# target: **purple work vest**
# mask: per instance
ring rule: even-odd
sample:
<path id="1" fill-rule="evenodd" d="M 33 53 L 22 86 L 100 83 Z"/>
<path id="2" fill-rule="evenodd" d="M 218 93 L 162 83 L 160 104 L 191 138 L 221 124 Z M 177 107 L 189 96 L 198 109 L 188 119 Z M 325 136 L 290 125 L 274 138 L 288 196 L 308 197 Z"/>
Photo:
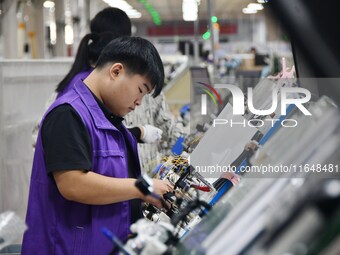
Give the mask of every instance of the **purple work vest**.
<path id="1" fill-rule="evenodd" d="M 121 240 L 126 240 L 129 233 L 130 219 L 130 205 L 128 201 L 121 202 L 108 205 L 89 205 L 66 200 L 60 193 L 52 176 L 47 175 L 41 136 L 41 131 L 39 131 L 33 163 L 26 220 L 28 228 L 24 235 L 22 250 L 22 255 L 66 255 L 70 254 L 93 255 L 108 255 L 113 248 L 113 244 L 101 233 L 101 227 L 107 227 Z M 80 79 L 74 84 L 74 89 L 60 97 L 51 105 L 44 117 L 54 108 L 61 104 L 68 103 L 77 111 L 88 130 L 91 138 L 93 153 L 93 172 L 110 177 L 123 178 L 128 178 L 127 154 L 125 141 L 130 143 L 135 157 L 137 177 L 140 175 L 140 167 L 137 152 L 136 140 L 126 128 L 122 127 L 122 133 L 116 129 L 104 115 L 91 93 Z"/>

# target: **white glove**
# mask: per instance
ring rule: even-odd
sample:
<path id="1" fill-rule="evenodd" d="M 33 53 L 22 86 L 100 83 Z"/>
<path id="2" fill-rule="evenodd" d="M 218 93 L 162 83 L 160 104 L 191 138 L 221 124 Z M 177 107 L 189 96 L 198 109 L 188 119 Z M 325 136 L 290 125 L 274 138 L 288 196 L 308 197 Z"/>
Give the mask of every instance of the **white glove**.
<path id="1" fill-rule="evenodd" d="M 145 143 L 154 143 L 160 140 L 163 132 L 162 130 L 154 126 L 150 125 L 145 125 L 141 127 L 143 130 L 143 137 L 141 137 L 141 140 Z"/>

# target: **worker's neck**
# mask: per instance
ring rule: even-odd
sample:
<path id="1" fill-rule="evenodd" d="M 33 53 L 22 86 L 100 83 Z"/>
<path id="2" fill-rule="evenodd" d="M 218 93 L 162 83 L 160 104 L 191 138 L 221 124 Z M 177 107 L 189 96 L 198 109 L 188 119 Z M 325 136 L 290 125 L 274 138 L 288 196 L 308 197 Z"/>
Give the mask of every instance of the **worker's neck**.
<path id="1" fill-rule="evenodd" d="M 97 70 L 94 70 L 83 82 L 92 92 L 99 100 L 103 102 L 103 100 L 100 93 L 100 86 L 102 86 L 104 82 L 105 82 L 103 78 L 104 76 L 100 74 Z"/>

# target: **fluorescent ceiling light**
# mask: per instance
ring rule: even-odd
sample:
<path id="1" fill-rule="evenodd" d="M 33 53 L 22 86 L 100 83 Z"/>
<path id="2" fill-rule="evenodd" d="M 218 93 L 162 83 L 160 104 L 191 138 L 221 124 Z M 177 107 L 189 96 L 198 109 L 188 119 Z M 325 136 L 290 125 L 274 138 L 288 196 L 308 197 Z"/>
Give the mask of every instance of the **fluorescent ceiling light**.
<path id="1" fill-rule="evenodd" d="M 134 9 L 132 10 L 127 10 L 126 13 L 130 18 L 141 18 L 142 14 L 136 10 Z"/>
<path id="2" fill-rule="evenodd" d="M 197 20 L 198 16 L 198 4 L 197 0 L 183 0 L 182 5 L 183 20 L 186 21 L 193 21 Z"/>
<path id="3" fill-rule="evenodd" d="M 50 40 L 51 44 L 54 44 L 52 45 L 56 44 L 57 35 L 56 32 L 56 21 L 55 23 L 54 21 L 50 23 Z"/>
<path id="4" fill-rule="evenodd" d="M 198 16 L 197 13 L 190 13 L 184 14 L 183 12 L 183 20 L 186 21 L 193 21 L 197 20 Z"/>
<path id="5" fill-rule="evenodd" d="M 262 4 L 254 3 L 250 3 L 250 5 L 249 3 L 247 7 L 248 9 L 257 10 L 258 11 L 259 10 L 263 10 L 263 8 L 264 8 Z"/>
<path id="6" fill-rule="evenodd" d="M 269 1 L 267 0 L 257 0 L 257 2 L 261 4 L 266 3 Z"/>
<path id="7" fill-rule="evenodd" d="M 52 1 L 45 1 L 43 4 L 44 7 L 47 8 L 53 8 L 55 5 L 56 4 Z"/>
<path id="8" fill-rule="evenodd" d="M 182 7 L 182 11 L 185 12 L 197 12 L 198 10 L 197 4 L 196 0 L 183 0 Z"/>
<path id="9" fill-rule="evenodd" d="M 68 45 L 72 45 L 74 41 L 74 38 L 73 29 L 71 25 L 66 25 L 65 28 L 65 44 Z"/>
<path id="10" fill-rule="evenodd" d="M 244 14 L 253 14 L 257 13 L 257 10 L 247 8 L 243 8 L 242 11 Z"/>
<path id="11" fill-rule="evenodd" d="M 123 0 L 102 0 L 109 5 L 109 6 L 118 8 L 124 11 L 129 17 L 130 18 L 141 18 L 142 16 L 142 14 L 125 1 Z"/>

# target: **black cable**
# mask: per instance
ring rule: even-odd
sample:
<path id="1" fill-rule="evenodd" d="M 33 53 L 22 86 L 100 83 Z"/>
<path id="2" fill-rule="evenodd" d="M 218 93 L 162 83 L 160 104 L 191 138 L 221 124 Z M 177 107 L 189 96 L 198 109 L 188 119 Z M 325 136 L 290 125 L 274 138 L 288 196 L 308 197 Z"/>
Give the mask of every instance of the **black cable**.
<path id="1" fill-rule="evenodd" d="M 235 168 L 235 169 L 239 167 L 244 160 L 246 160 L 249 162 L 250 157 L 254 154 L 254 151 L 252 150 L 248 150 L 244 149 L 240 155 L 230 164 L 230 168 L 232 169 Z M 230 180 L 223 178 L 219 177 L 213 184 L 213 186 L 217 191 L 224 186 L 225 183 L 230 182 Z M 263 134 L 259 131 L 257 131 L 251 139 L 251 141 L 255 141 L 259 142 L 263 136 Z"/>

